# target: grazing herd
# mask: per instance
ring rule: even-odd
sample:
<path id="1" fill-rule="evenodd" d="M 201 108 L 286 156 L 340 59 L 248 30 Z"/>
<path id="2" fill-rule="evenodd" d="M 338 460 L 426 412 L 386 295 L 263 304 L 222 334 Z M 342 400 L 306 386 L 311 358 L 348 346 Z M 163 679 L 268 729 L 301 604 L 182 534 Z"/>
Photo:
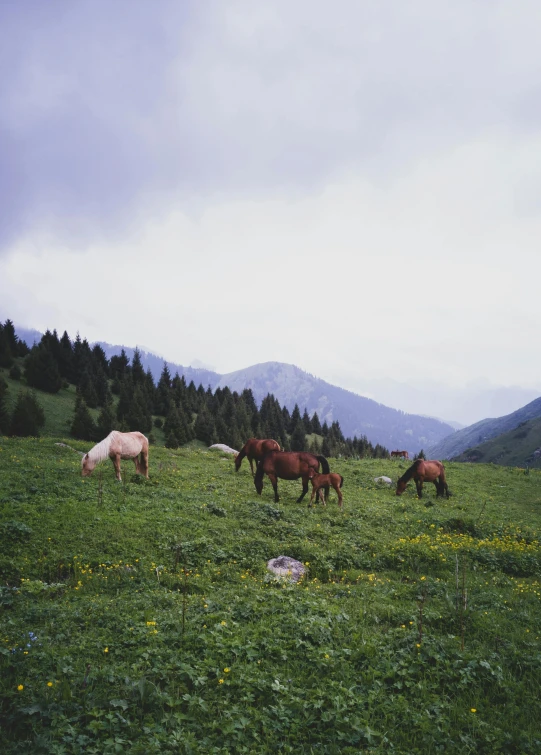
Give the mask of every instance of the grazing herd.
<path id="1" fill-rule="evenodd" d="M 250 438 L 235 457 L 235 468 L 238 473 L 244 457 L 248 459 L 257 493 L 261 496 L 264 476 L 268 477 L 274 490 L 275 502 L 279 501 L 277 479 L 302 480 L 302 492 L 296 502 L 301 503 L 308 490 L 308 482 L 312 483 L 312 491 L 309 506 L 313 505 L 314 497 L 319 498 L 324 506 L 331 487 L 336 491 L 340 509 L 343 503 L 342 488 L 344 480 L 340 474 L 330 472 L 329 464 L 325 456 L 304 452 L 283 452 L 276 440 Z M 148 439 L 139 432 L 124 433 L 113 430 L 106 438 L 94 446 L 82 459 L 82 476 L 89 476 L 97 464 L 107 458 L 112 460 L 115 470 L 117 480 L 121 481 L 120 460 L 125 459 L 133 459 L 137 473 L 144 475 L 148 480 Z M 413 479 L 416 485 L 417 493 L 421 499 L 424 482 L 434 482 L 437 496 L 450 496 L 443 464 L 435 460 L 416 459 L 413 463 L 397 481 L 396 495 L 400 496 L 404 491 L 408 482 Z M 408 458 L 408 451 L 392 451 L 391 457 Z M 254 475 L 253 461 L 257 462 Z"/>

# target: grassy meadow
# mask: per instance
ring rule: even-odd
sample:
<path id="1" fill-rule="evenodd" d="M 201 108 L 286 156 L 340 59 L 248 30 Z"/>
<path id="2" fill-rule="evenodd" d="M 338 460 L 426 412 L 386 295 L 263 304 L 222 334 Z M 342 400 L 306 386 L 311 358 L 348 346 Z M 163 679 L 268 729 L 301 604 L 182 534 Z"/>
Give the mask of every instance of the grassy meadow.
<path id="1" fill-rule="evenodd" d="M 295 503 L 301 482 L 278 482 L 282 501 L 275 505 L 269 481 L 257 497 L 246 460 L 236 475 L 231 456 L 195 448 L 174 451 L 151 446 L 149 481 L 135 475 L 132 462 L 123 462 L 124 482 L 116 483 L 111 462 L 103 463 L 89 479 L 79 477 L 80 456 L 51 437 L 36 439 L 0 439 L 0 751 L 5 754 L 150 753 L 395 753 L 399 755 L 439 753 L 541 753 L 541 471 L 486 465 L 446 463 L 451 499 L 436 499 L 431 484 L 420 501 L 411 483 L 401 498 L 373 481 L 380 474 L 396 479 L 407 467 L 402 461 L 330 459 L 331 469 L 344 475 L 344 509 L 339 511 L 334 493 L 326 507 Z M 299 584 L 275 580 L 265 567 L 268 559 L 288 554 L 306 564 L 308 573 Z M 74 448 L 88 451 L 89 444 L 66 440 Z"/>

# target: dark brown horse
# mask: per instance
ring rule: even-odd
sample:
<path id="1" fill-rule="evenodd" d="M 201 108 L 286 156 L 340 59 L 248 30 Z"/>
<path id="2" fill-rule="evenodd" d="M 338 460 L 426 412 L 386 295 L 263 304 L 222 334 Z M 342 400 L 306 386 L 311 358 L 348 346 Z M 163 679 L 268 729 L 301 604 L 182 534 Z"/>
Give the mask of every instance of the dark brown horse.
<path id="1" fill-rule="evenodd" d="M 237 472 L 239 471 L 243 458 L 247 456 L 253 477 L 254 475 L 253 461 L 259 462 L 266 453 L 273 451 L 281 451 L 280 446 L 277 441 L 270 439 L 262 439 L 250 438 L 235 458 L 235 468 Z"/>
<path id="2" fill-rule="evenodd" d="M 277 479 L 294 480 L 302 477 L 303 488 L 301 496 L 296 500 L 299 504 L 308 491 L 309 469 L 319 472 L 320 463 L 324 474 L 328 474 L 330 470 L 328 462 L 324 456 L 303 452 L 272 451 L 266 454 L 258 464 L 254 480 L 255 487 L 260 496 L 262 491 L 264 474 L 268 475 L 274 490 L 275 502 L 279 501 L 277 486 Z"/>
<path id="3" fill-rule="evenodd" d="M 444 492 L 449 499 L 449 491 L 445 476 L 445 469 L 442 463 L 436 460 L 429 460 L 417 459 L 397 481 L 396 495 L 398 496 L 403 493 L 409 480 L 412 479 L 416 482 L 417 493 L 420 499 L 422 495 L 423 482 L 433 482 L 437 491 L 436 495 L 443 497 Z"/>
<path id="4" fill-rule="evenodd" d="M 397 450 L 395 451 L 391 451 L 390 453 L 390 457 L 393 458 L 398 458 L 409 459 L 409 455 L 408 451 L 404 450 L 401 451 Z"/>
<path id="5" fill-rule="evenodd" d="M 337 494 L 339 507 L 342 508 L 343 499 L 341 491 L 343 484 L 343 478 L 339 473 L 319 474 L 310 467 L 308 474 L 308 476 L 312 484 L 312 492 L 309 504 L 311 507 L 314 496 L 319 497 L 325 506 L 324 490 L 328 491 L 331 485 L 335 490 Z"/>

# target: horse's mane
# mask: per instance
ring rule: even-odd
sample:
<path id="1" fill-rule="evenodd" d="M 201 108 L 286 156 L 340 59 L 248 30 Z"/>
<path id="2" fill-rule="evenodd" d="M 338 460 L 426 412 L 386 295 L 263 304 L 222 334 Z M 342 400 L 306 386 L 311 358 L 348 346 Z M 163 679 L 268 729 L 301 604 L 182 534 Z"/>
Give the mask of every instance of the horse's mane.
<path id="1" fill-rule="evenodd" d="M 417 459 L 406 471 L 399 479 L 398 482 L 408 482 L 416 472 L 418 467 L 422 460 L 423 459 Z"/>
<path id="2" fill-rule="evenodd" d="M 88 453 L 89 460 L 96 464 L 108 458 L 112 441 L 117 432 L 118 431 L 112 431 L 108 436 L 93 447 Z"/>

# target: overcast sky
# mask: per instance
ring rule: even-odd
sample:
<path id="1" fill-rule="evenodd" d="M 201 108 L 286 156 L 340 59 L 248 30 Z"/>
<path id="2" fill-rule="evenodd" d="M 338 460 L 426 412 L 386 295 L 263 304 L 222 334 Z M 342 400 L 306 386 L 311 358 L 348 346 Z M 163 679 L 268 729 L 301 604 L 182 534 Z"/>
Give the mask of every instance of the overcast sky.
<path id="1" fill-rule="evenodd" d="M 24 327 L 78 331 L 89 339 L 142 346 L 183 365 L 198 360 L 222 373 L 270 360 L 293 363 L 318 376 L 354 389 L 357 376 L 414 382 L 432 379 L 455 387 L 488 378 L 493 384 L 541 387 L 541 44 L 541 5 L 538 0 L 360 1 L 146 0 L 6 0 L 0 4 L 0 313 Z"/>

